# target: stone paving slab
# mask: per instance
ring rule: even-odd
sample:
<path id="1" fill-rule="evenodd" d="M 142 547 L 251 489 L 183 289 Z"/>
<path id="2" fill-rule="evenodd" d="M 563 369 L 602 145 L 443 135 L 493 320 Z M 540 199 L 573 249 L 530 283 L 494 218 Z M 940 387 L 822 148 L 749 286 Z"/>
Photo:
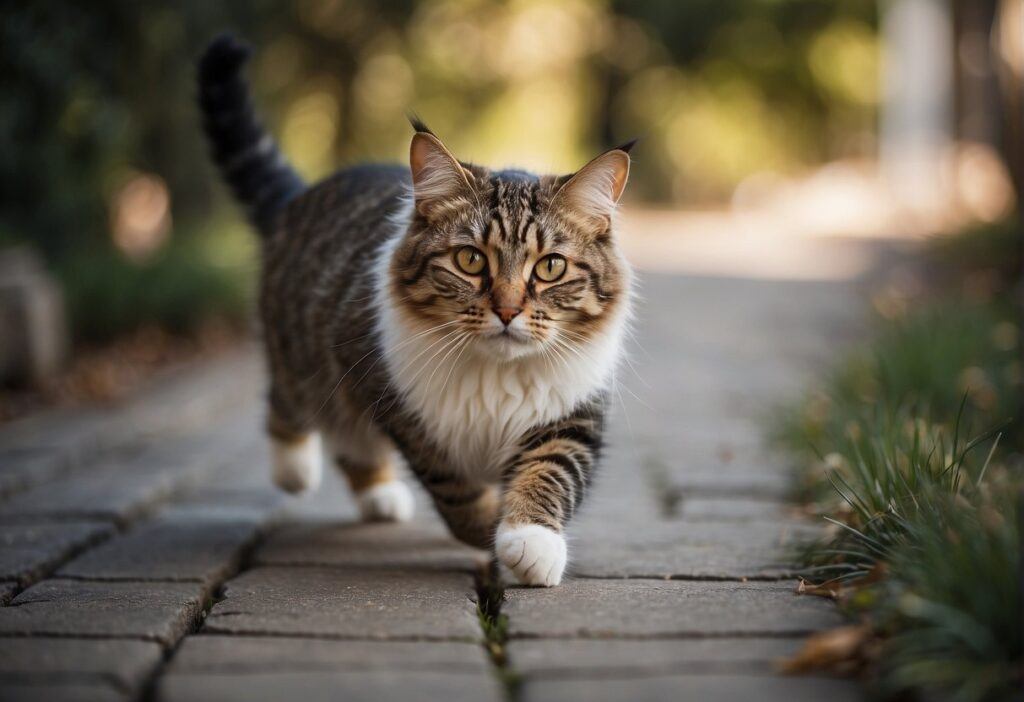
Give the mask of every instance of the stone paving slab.
<path id="1" fill-rule="evenodd" d="M 283 700 L 301 700 L 305 702 L 380 702 L 394 700 L 442 700 L 446 702 L 500 702 L 505 698 L 494 677 L 489 674 L 470 675 L 459 673 L 393 670 L 271 673 L 168 675 L 161 679 L 156 699 L 160 702 L 277 702 Z"/>
<path id="2" fill-rule="evenodd" d="M 343 670 L 388 670 L 461 672 L 466 673 L 490 673 L 490 664 L 480 643 L 445 641 L 391 641 L 335 640 L 276 636 L 270 637 L 248 636 L 194 635 L 186 638 L 175 654 L 169 668 L 168 673 L 214 673 L 241 674 L 261 672 L 327 672 Z"/>
<path id="3" fill-rule="evenodd" d="M 789 488 L 788 473 L 768 457 L 746 456 L 745 452 L 725 462 L 718 456 L 702 456 L 686 446 L 666 447 L 648 446 L 641 459 L 644 469 L 655 479 L 683 496 L 722 496 L 726 497 L 747 496 L 775 498 L 786 498 Z"/>
<path id="4" fill-rule="evenodd" d="M 563 678 L 625 677 L 654 674 L 710 674 L 714 673 L 771 674 L 775 663 L 794 654 L 803 643 L 798 638 L 690 638 L 645 640 L 627 639 L 518 639 L 508 643 L 507 652 L 515 671 L 529 678 Z"/>
<path id="5" fill-rule="evenodd" d="M 166 372 L 126 401 L 111 407 L 96 406 L 53 410 L 12 422 L 0 427 L 0 446 L 15 448 L 48 447 L 73 456 L 85 456 L 146 438 L 208 426 L 224 414 L 255 403 L 264 384 L 262 359 L 247 347 L 211 359 Z"/>
<path id="6" fill-rule="evenodd" d="M 243 552 L 258 536 L 262 525 L 258 519 L 196 518 L 177 516 L 156 518 L 81 555 L 60 568 L 57 577 L 102 580 L 149 580 L 194 581 L 208 584 L 221 581 L 237 569 Z"/>
<path id="7" fill-rule="evenodd" d="M 325 469 L 321 485 L 315 492 L 289 497 L 281 512 L 281 521 L 286 522 L 338 520 L 355 521 L 359 520 L 359 512 L 350 490 L 342 476 L 329 465 L 325 465 Z M 269 485 L 269 472 L 265 472 L 266 479 Z"/>
<path id="8" fill-rule="evenodd" d="M 0 427 L 0 445 L 4 446 L 6 451 L 26 451 L 36 449 L 48 452 L 55 452 L 65 457 L 87 456 L 103 448 L 119 444 L 130 435 L 112 422 L 109 410 L 97 407 L 58 409 L 11 422 Z"/>
<path id="9" fill-rule="evenodd" d="M 162 508 L 158 516 L 163 519 L 172 520 L 215 522 L 249 522 L 264 523 L 272 520 L 288 501 L 286 495 L 276 488 L 211 491 L 200 487 L 177 497 Z"/>
<path id="10" fill-rule="evenodd" d="M 839 625 L 843 620 L 833 603 L 822 599 L 794 595 L 792 583 L 631 580 L 604 580 L 572 579 L 553 589 L 507 588 L 503 611 L 509 618 L 509 634 L 513 637 L 606 637 L 639 638 L 701 636 L 797 636 L 816 630 Z"/>
<path id="11" fill-rule="evenodd" d="M 698 468 L 690 471 L 680 472 L 672 476 L 670 486 L 677 494 L 726 497 L 739 496 L 763 497 L 785 499 L 791 489 L 785 477 L 779 474 L 764 471 L 745 473 L 737 471 L 726 471 L 704 468 Z"/>
<path id="12" fill-rule="evenodd" d="M 788 518 L 791 508 L 778 499 L 740 496 L 725 497 L 691 496 L 682 498 L 676 509 L 678 518 L 684 521 L 705 523 L 722 521 L 733 522 L 776 522 Z M 748 527 L 754 529 L 758 527 Z"/>
<path id="13" fill-rule="evenodd" d="M 116 688 L 112 684 L 99 681 L 83 681 L 69 680 L 64 682 L 57 681 L 45 682 L 0 681 L 0 700 L 9 700 L 13 702 L 123 702 L 130 699 L 130 694 Z"/>
<path id="14" fill-rule="evenodd" d="M 263 634 L 375 639 L 478 639 L 480 632 L 472 596 L 474 588 L 473 579 L 467 574 L 417 570 L 348 570 L 340 568 L 300 567 L 289 568 L 263 567 L 248 571 L 227 583 L 222 601 L 215 604 L 204 624 L 204 631 L 226 634 Z"/>
<path id="15" fill-rule="evenodd" d="M 0 636 L 64 636 L 137 638 L 155 641 L 169 647 L 189 630 L 200 614 L 204 597 L 203 586 L 192 583 L 95 582 L 55 579 L 40 582 L 17 595 L 6 607 L 0 608 Z"/>
<path id="16" fill-rule="evenodd" d="M 28 518 L 71 519 L 107 519 L 125 525 L 152 509 L 178 489 L 220 466 L 225 459 L 223 455 L 239 437 L 219 434 L 215 429 L 201 436 L 155 442 L 141 450 L 127 450 L 104 456 L 102 464 L 77 472 L 68 478 L 53 484 L 43 484 L 16 495 L 0 505 L 0 521 L 15 521 Z"/>
<path id="17" fill-rule="evenodd" d="M 172 474 L 135 473 L 128 465 L 90 471 L 52 485 L 42 485 L 18 495 L 0 506 L 0 521 L 9 522 L 30 519 L 105 519 L 126 525 L 136 519 L 172 493 L 175 483 Z"/>
<path id="18" fill-rule="evenodd" d="M 263 490 L 277 490 L 272 483 L 270 463 L 270 445 L 261 422 L 253 417 L 252 422 L 247 422 L 243 425 L 247 440 L 234 449 L 222 469 L 204 477 L 195 489 L 217 494 L 238 491 Z"/>
<path id="19" fill-rule="evenodd" d="M 55 447 L 49 446 L 43 447 L 38 446 L 19 448 L 15 447 L 0 449 L 0 499 L 40 483 L 51 481 L 72 469 L 76 462 L 74 456 Z"/>
<path id="20" fill-rule="evenodd" d="M 579 577 L 600 578 L 640 577 L 645 578 L 700 578 L 731 579 L 788 577 L 796 569 L 787 550 L 816 534 L 817 530 L 800 522 L 778 520 L 759 522 L 754 527 L 750 524 L 722 522 L 688 522 L 680 520 L 644 520 L 635 516 L 629 520 L 608 520 L 595 513 L 570 530 L 574 545 L 569 567 L 571 573 Z"/>
<path id="21" fill-rule="evenodd" d="M 738 454 L 725 463 L 713 454 L 715 442 L 707 449 L 710 455 L 707 460 L 692 458 L 687 447 L 661 448 L 652 440 L 639 442 L 641 448 L 633 451 L 623 447 L 609 451 L 597 476 L 593 497 L 599 501 L 618 501 L 624 508 L 636 507 L 632 501 L 639 493 L 636 488 L 642 487 L 647 495 L 672 496 L 677 499 L 706 497 L 743 498 L 780 501 L 787 499 L 790 489 L 786 470 L 776 465 L 768 458 L 746 458 Z"/>
<path id="22" fill-rule="evenodd" d="M 812 678 L 732 675 L 658 675 L 616 680 L 603 679 L 583 680 L 550 680 L 528 681 L 523 686 L 521 698 L 524 702 L 573 702 L 628 701 L 633 702 L 663 702 L 667 700 L 713 700 L 717 702 L 750 702 L 754 700 L 827 700 L 831 702 L 852 702 L 866 699 L 855 681 L 824 678 Z"/>
<path id="23" fill-rule="evenodd" d="M 58 522 L 54 523 L 34 523 L 5 525 L 0 530 L 0 580 L 14 580 L 26 585 L 49 573 L 52 569 L 77 552 L 111 535 L 113 530 L 110 524 L 103 522 Z"/>
<path id="24" fill-rule="evenodd" d="M 419 517 L 414 522 L 401 524 L 346 522 L 310 522 L 283 526 L 270 535 L 254 554 L 254 562 L 261 565 L 294 566 L 326 565 L 359 569 L 366 568 L 391 568 L 402 569 L 476 572 L 490 560 L 487 554 L 459 543 L 452 538 L 438 520 Z"/>
<path id="25" fill-rule="evenodd" d="M 38 685 L 52 682 L 56 679 L 90 679 L 115 684 L 119 690 L 138 691 L 162 659 L 162 648 L 156 643 L 144 641 L 55 638 L 0 638 L 0 690 L 5 683 L 32 683 Z"/>

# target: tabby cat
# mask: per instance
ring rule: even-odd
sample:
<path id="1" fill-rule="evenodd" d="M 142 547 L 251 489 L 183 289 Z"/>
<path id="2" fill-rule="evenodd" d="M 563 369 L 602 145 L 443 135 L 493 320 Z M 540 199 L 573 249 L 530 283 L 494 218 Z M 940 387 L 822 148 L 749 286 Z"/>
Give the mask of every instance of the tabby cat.
<path id="1" fill-rule="evenodd" d="M 413 494 L 396 476 L 396 454 L 403 456 L 457 539 L 493 551 L 523 584 L 549 586 L 559 584 L 568 559 L 564 528 L 589 488 L 601 445 L 606 397 L 620 352 L 630 304 L 630 270 L 618 249 L 613 228 L 615 208 L 627 181 L 631 143 L 598 156 L 573 175 L 540 177 L 518 170 L 493 170 L 457 160 L 426 126 L 414 119 L 409 166 L 361 165 L 341 171 L 317 185 L 307 186 L 285 162 L 255 117 L 242 71 L 250 51 L 232 37 L 220 37 L 208 47 L 198 66 L 199 98 L 214 159 L 261 235 L 263 265 L 259 305 L 270 373 L 268 433 L 272 444 L 274 481 L 286 491 L 298 492 L 318 486 L 324 449 L 344 472 L 365 519 L 408 520 L 413 512 Z"/>

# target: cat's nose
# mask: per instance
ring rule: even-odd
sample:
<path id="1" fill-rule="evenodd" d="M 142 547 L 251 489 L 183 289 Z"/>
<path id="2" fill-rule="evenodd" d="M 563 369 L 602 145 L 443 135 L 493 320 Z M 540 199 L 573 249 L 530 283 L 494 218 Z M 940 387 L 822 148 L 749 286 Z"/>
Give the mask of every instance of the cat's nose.
<path id="1" fill-rule="evenodd" d="M 502 322 L 506 326 L 510 324 L 512 320 L 522 312 L 522 307 L 492 307 L 494 312 Z"/>

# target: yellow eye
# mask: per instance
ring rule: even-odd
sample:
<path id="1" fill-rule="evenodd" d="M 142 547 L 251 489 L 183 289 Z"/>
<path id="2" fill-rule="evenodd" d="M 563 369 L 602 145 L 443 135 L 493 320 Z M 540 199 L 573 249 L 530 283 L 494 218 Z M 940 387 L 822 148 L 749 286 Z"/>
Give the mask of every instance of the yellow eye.
<path id="1" fill-rule="evenodd" d="M 553 282 L 559 279 L 565 274 L 567 267 L 566 259 L 562 256 L 557 254 L 551 254 L 538 261 L 534 270 L 536 277 L 545 282 Z"/>
<path id="2" fill-rule="evenodd" d="M 464 272 L 470 275 L 478 275 L 486 268 L 486 260 L 484 254 L 479 250 L 471 246 L 464 246 L 456 252 L 455 259 L 457 266 Z"/>

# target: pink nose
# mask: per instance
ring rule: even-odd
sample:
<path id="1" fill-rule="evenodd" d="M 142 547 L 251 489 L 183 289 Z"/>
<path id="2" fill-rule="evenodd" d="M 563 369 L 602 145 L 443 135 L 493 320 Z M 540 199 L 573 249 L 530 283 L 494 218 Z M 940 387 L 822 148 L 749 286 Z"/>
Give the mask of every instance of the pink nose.
<path id="1" fill-rule="evenodd" d="M 494 312 L 506 327 L 512 320 L 522 312 L 522 308 L 518 307 L 496 307 L 492 309 Z"/>

